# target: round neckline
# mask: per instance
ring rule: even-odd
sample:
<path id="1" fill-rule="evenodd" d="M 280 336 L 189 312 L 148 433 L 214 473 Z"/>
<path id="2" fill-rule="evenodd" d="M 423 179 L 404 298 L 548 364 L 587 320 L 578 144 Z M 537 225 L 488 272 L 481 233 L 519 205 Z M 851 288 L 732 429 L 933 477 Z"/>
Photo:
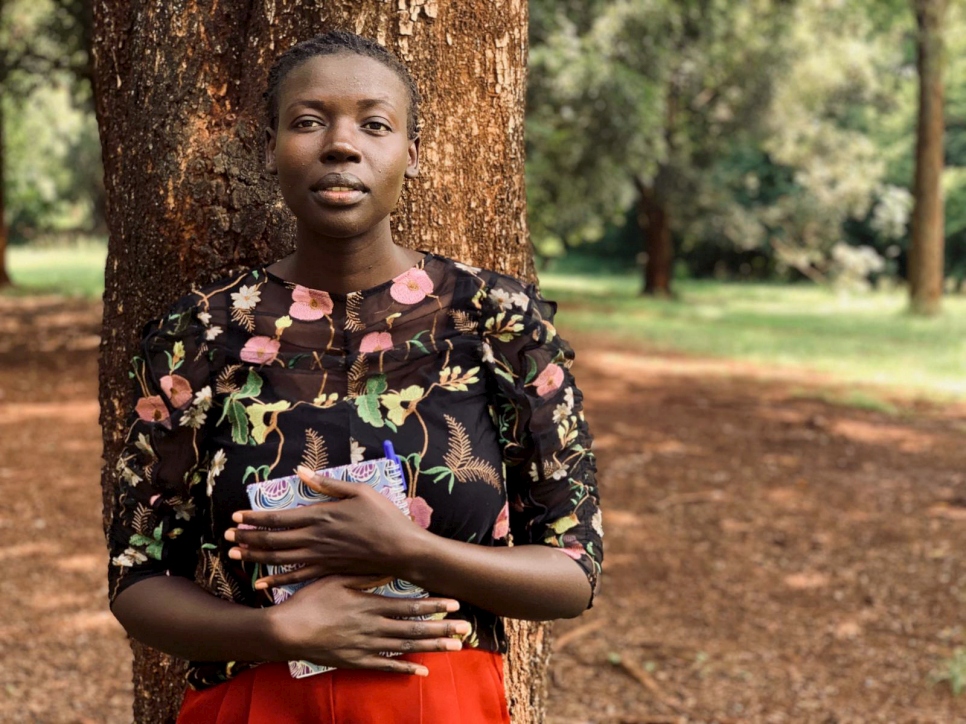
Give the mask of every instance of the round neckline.
<path id="1" fill-rule="evenodd" d="M 419 261 L 391 279 L 371 287 L 346 293 L 338 293 L 307 287 L 285 279 L 269 271 L 267 267 L 261 267 L 259 271 L 265 275 L 267 279 L 291 289 L 297 286 L 307 290 L 311 293 L 325 294 L 334 299 L 346 299 L 349 295 L 356 294 L 367 296 L 376 293 L 392 286 L 399 277 L 417 269 L 423 269 L 431 259 L 435 259 L 436 255 L 428 251 L 417 249 L 416 251 L 424 255 Z"/>

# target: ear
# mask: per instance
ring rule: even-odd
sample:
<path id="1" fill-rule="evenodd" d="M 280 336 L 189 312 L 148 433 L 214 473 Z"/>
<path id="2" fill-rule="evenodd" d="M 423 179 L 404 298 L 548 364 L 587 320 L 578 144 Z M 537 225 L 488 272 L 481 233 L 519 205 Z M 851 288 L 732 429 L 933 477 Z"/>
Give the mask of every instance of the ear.
<path id="1" fill-rule="evenodd" d="M 270 128 L 265 128 L 265 169 L 272 174 L 277 174 L 277 167 L 275 154 L 276 146 L 276 131 Z"/>
<path id="2" fill-rule="evenodd" d="M 419 148 L 420 140 L 418 136 L 410 141 L 408 152 L 408 163 L 405 174 L 405 178 L 415 178 L 418 176 L 419 166 Z"/>

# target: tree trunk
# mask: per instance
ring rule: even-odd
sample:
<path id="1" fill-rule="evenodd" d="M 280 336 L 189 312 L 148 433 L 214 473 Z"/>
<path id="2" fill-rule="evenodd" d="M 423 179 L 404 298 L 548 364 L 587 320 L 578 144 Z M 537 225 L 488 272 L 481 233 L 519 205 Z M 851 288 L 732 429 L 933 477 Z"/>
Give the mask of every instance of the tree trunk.
<path id="1" fill-rule="evenodd" d="M 948 0 L 915 0 L 915 10 L 918 24 L 917 61 L 920 83 L 912 236 L 909 260 L 909 281 L 911 310 L 919 314 L 937 314 L 940 310 L 944 276 L 944 213 L 941 180 L 943 169 L 944 103 L 943 72 L 944 58 L 943 20 Z"/>
<path id="2" fill-rule="evenodd" d="M 6 222 L 5 211 L 5 161 L 4 152 L 5 148 L 4 117 L 2 102 L 0 100 L 0 288 L 8 286 L 12 283 L 7 271 L 7 258 L 6 254 L 8 241 L 8 226 Z"/>
<path id="3" fill-rule="evenodd" d="M 674 254 L 669 215 L 666 205 L 659 200 L 653 188 L 640 181 L 635 181 L 639 193 L 638 208 L 638 225 L 641 232 L 646 260 L 644 266 L 644 282 L 642 294 L 656 296 L 668 297 L 672 296 L 671 283 L 672 279 Z"/>
<path id="4" fill-rule="evenodd" d="M 93 47 L 96 107 L 103 149 L 109 232 L 100 374 L 100 395 L 105 461 L 115 460 L 122 443 L 123 425 L 131 402 L 127 369 L 143 324 L 195 284 L 276 259 L 290 251 L 293 224 L 279 197 L 274 178 L 262 171 L 262 90 L 273 58 L 296 42 L 326 30 L 343 28 L 378 39 L 407 61 L 424 94 L 421 175 L 406 191 L 392 225 L 398 242 L 531 279 L 533 265 L 525 218 L 523 125 L 527 47 L 526 0 L 466 0 L 449 3 L 427 0 L 241 0 L 230 3 L 204 0 L 186 5 L 158 0 L 100 0 L 96 3 Z M 509 623 L 511 650 L 507 666 L 508 698 L 515 723 L 542 722 L 548 642 L 545 627 Z M 135 721 L 172 722 L 182 695 L 182 663 L 134 643 Z M 105 526 L 109 516 L 115 473 L 108 463 L 102 475 Z"/>

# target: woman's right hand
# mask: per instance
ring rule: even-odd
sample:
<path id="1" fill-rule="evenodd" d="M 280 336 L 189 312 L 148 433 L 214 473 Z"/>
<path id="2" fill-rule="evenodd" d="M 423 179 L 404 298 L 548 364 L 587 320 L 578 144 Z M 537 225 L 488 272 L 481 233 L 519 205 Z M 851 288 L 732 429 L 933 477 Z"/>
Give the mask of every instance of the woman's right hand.
<path id="1" fill-rule="evenodd" d="M 283 603 L 265 610 L 274 637 L 278 642 L 282 658 L 290 660 L 306 660 L 317 664 L 342 668 L 359 668 L 427 676 L 427 667 L 409 661 L 382 656 L 382 652 L 414 653 L 421 652 L 457 651 L 462 648 L 461 640 L 451 637 L 470 633 L 470 623 L 460 620 L 411 620 L 411 618 L 456 611 L 460 607 L 456 600 L 440 598 L 390 598 L 358 590 L 373 585 L 373 578 L 332 575 L 325 577 L 304 587 Z"/>

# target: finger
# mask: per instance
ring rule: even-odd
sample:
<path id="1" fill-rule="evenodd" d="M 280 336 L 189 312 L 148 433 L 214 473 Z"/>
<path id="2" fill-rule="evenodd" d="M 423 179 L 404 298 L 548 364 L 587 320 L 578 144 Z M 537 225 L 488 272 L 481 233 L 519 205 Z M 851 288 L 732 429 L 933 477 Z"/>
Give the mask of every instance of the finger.
<path id="1" fill-rule="evenodd" d="M 415 675 L 424 677 L 429 675 L 429 670 L 426 666 L 410 661 L 404 659 L 392 658 L 376 655 L 372 655 L 360 659 L 353 664 L 358 668 L 369 669 L 392 673 L 397 673 Z"/>
<path id="2" fill-rule="evenodd" d="M 316 558 L 311 551 L 301 548 L 282 550 L 262 550 L 237 547 L 229 548 L 228 555 L 230 559 L 254 563 L 281 565 L 288 565 L 303 564 Z"/>
<path id="3" fill-rule="evenodd" d="M 401 618 L 423 616 L 428 616 L 441 613 L 451 613 L 459 610 L 460 603 L 452 599 L 436 598 L 393 598 L 372 594 L 367 594 L 376 600 L 372 601 L 372 611 L 391 618 Z"/>
<path id="4" fill-rule="evenodd" d="M 309 488 L 318 493 L 337 498 L 345 498 L 356 497 L 360 491 L 360 486 L 330 477 L 317 474 L 307 467 L 299 465 L 297 472 L 299 477 Z"/>
<path id="5" fill-rule="evenodd" d="M 299 583 L 313 580 L 327 575 L 327 571 L 321 566 L 315 565 L 309 565 L 292 571 L 264 577 L 258 579 L 253 583 L 255 590 L 263 590 L 273 587 L 277 587 Z"/>
<path id="6" fill-rule="evenodd" d="M 462 649 L 462 642 L 454 638 L 438 637 L 440 638 L 416 639 L 381 639 L 378 643 L 380 652 L 397 652 L 405 654 L 412 653 L 443 652 L 454 652 Z"/>
<path id="7" fill-rule="evenodd" d="M 257 528 L 280 529 L 291 529 L 305 527 L 319 521 L 319 506 L 327 506 L 333 503 L 320 502 L 286 510 L 266 511 L 239 510 L 233 513 L 232 519 L 236 524 L 253 526 Z"/>
<path id="8" fill-rule="evenodd" d="M 394 576 L 382 576 L 380 577 L 365 577 L 360 579 L 359 581 L 347 584 L 345 587 L 360 591 L 385 585 L 396 579 Z"/>
<path id="9" fill-rule="evenodd" d="M 306 542 L 306 538 L 299 529 L 273 530 L 263 530 L 230 528 L 225 531 L 225 539 L 240 546 L 252 549 L 269 550 L 284 550 L 303 547 Z"/>
<path id="10" fill-rule="evenodd" d="M 456 636 L 464 636 L 470 633 L 471 629 L 470 623 L 463 620 L 447 619 L 442 621 L 426 620 L 393 620 L 380 627 L 380 632 L 385 636 L 396 639 L 407 639 L 411 640 L 447 638 L 451 639 Z"/>

